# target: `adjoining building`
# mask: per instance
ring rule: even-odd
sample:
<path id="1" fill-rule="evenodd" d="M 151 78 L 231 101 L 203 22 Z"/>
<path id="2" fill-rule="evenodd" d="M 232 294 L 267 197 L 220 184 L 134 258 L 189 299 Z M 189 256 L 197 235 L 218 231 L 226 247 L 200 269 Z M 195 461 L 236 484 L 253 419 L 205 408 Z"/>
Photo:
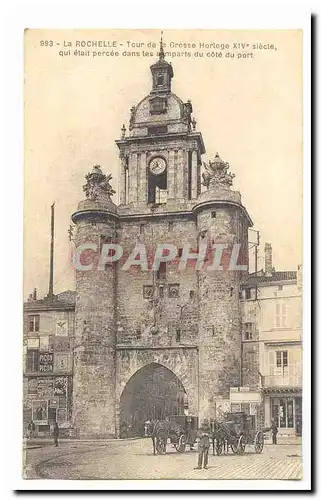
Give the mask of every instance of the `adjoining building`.
<path id="1" fill-rule="evenodd" d="M 264 424 L 267 428 L 274 419 L 278 425 L 280 435 L 301 435 L 302 429 L 302 301 L 301 265 L 296 271 L 276 271 L 272 266 L 272 248 L 271 244 L 265 244 L 265 270 L 255 275 L 251 275 L 243 287 L 242 295 L 243 305 L 242 360 L 243 385 L 258 385 L 264 407 Z"/>
<path id="2" fill-rule="evenodd" d="M 24 306 L 23 359 L 23 424 L 25 433 L 30 422 L 34 421 L 37 436 L 49 436 L 50 427 L 57 420 L 62 434 L 68 435 L 71 424 L 72 398 L 72 381 L 75 292 L 69 291 L 54 296 L 49 295 L 43 299 L 37 299 L 36 289 Z"/>

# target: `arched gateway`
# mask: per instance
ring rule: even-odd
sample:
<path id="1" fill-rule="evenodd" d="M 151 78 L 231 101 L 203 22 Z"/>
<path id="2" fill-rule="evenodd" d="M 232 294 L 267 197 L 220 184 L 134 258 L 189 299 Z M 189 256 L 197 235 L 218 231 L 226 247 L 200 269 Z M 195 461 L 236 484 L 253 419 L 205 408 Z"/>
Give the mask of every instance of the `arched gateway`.
<path id="1" fill-rule="evenodd" d="M 168 416 L 173 415 L 181 415 L 188 410 L 188 397 L 181 381 L 173 372 L 164 366 L 157 363 L 151 363 L 137 371 L 129 380 L 124 388 L 120 398 L 120 437 L 139 436 L 143 435 L 144 429 L 144 424 L 147 419 L 164 419 Z"/>
<path id="2" fill-rule="evenodd" d="M 150 418 L 157 418 L 161 419 L 174 414 L 183 414 L 187 412 L 191 414 L 198 414 L 198 393 L 197 389 L 198 379 L 198 358 L 196 349 L 149 350 L 129 349 L 125 347 L 117 351 L 116 372 L 116 436 L 124 434 L 135 436 L 142 434 L 144 421 Z"/>

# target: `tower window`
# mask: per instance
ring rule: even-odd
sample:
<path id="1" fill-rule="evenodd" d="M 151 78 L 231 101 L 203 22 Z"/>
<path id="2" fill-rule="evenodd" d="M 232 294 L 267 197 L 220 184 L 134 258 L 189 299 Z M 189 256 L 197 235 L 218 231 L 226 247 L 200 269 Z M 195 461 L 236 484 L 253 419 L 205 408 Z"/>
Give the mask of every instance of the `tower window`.
<path id="1" fill-rule="evenodd" d="M 188 200 L 191 200 L 192 198 L 192 151 L 188 151 Z"/>
<path id="2" fill-rule="evenodd" d="M 254 323 L 248 322 L 250 323 L 245 323 L 244 328 L 244 339 L 247 340 L 252 340 L 253 336 L 254 327 Z"/>
<path id="3" fill-rule="evenodd" d="M 168 126 L 159 126 L 155 127 L 148 127 L 148 135 L 155 135 L 166 134 L 168 130 L 167 127 Z"/>
<path id="4" fill-rule="evenodd" d="M 157 86 L 161 86 L 164 85 L 164 75 L 162 74 L 158 74 L 157 77 Z"/>
<path id="5" fill-rule="evenodd" d="M 159 264 L 159 268 L 156 273 L 156 279 L 160 280 L 164 279 L 162 280 L 166 279 L 166 271 L 167 269 L 166 262 L 160 262 Z"/>

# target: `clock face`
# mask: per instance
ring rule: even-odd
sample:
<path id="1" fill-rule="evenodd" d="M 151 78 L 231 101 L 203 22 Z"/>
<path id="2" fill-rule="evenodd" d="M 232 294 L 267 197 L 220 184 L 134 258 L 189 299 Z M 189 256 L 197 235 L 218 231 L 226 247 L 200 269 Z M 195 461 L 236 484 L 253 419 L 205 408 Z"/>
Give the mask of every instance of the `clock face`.
<path id="1" fill-rule="evenodd" d="M 150 163 L 149 167 L 151 172 L 155 175 L 159 175 L 163 173 L 165 171 L 166 167 L 166 162 L 164 158 L 160 157 L 155 157 Z"/>

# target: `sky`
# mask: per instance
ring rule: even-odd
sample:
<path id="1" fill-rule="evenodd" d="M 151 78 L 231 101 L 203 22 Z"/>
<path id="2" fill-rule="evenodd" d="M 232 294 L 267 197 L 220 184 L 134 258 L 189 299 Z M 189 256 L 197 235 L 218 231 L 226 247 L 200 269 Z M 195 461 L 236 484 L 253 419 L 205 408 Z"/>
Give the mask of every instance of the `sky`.
<path id="1" fill-rule="evenodd" d="M 55 293 L 74 287 L 73 270 L 70 261 L 71 244 L 68 238 L 69 218 L 84 197 L 82 189 L 84 178 L 94 164 L 100 164 L 104 172 L 113 174 L 112 186 L 117 190 L 114 200 L 118 204 L 118 188 L 119 156 L 115 140 L 120 139 L 123 122 L 128 127 L 131 106 L 136 105 L 151 89 L 150 65 L 157 60 L 156 49 L 147 48 L 148 42 L 159 44 L 160 34 L 158 30 L 26 30 L 25 35 L 25 68 L 24 91 L 25 102 L 24 153 L 24 298 L 36 287 L 40 298 L 48 292 L 50 235 L 50 206 L 55 201 L 55 250 L 54 289 Z M 258 268 L 264 267 L 264 242 L 272 243 L 273 250 L 273 264 L 277 270 L 295 270 L 301 262 L 302 214 L 302 37 L 301 31 L 252 31 L 164 30 L 165 52 L 172 52 L 166 58 L 173 66 L 172 91 L 184 101 L 191 99 L 198 130 L 202 133 L 206 149 L 203 161 L 209 161 L 218 152 L 223 160 L 228 161 L 235 176 L 233 188 L 241 192 L 243 202 L 261 236 Z M 73 55 L 77 42 L 92 41 L 116 42 L 119 56 L 93 56 L 91 47 L 88 56 Z M 229 49 L 200 49 L 200 44 L 229 44 Z M 196 49 L 170 48 L 171 43 L 196 43 Z M 274 45 L 274 49 L 253 50 L 253 44 Z M 233 43 L 250 44 L 244 49 L 233 49 Z M 123 51 L 140 52 L 140 56 L 125 55 Z M 113 48 L 99 48 L 93 50 L 110 52 Z M 234 58 L 226 57 L 226 53 L 235 51 Z M 146 45 L 132 48 L 133 43 Z M 194 56 L 203 50 L 203 57 Z M 191 58 L 181 53 L 191 52 Z M 61 49 L 66 56 L 58 55 Z M 141 50 L 149 53 L 143 56 Z"/>

